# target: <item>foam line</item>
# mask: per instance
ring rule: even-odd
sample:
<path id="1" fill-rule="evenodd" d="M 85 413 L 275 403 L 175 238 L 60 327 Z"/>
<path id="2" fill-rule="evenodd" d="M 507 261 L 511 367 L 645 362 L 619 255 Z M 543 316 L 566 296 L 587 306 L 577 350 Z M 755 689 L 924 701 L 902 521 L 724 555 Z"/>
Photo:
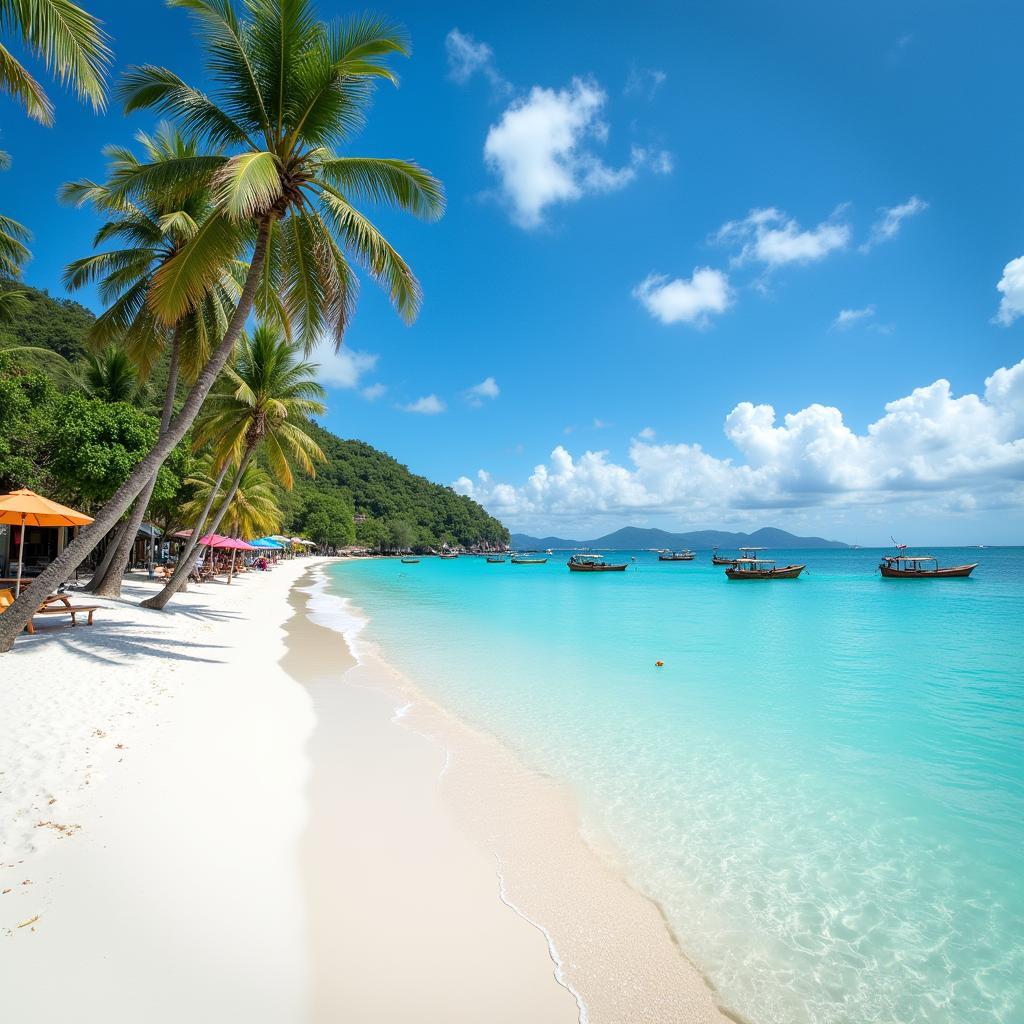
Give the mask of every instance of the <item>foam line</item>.
<path id="1" fill-rule="evenodd" d="M 577 1005 L 579 1024 L 588 1024 L 589 1020 L 586 1006 L 580 994 L 568 981 L 565 975 L 563 962 L 559 954 L 551 934 L 544 926 L 531 918 L 508 897 L 505 881 L 501 868 L 500 858 L 495 853 L 496 873 L 499 885 L 499 897 L 503 903 L 529 924 L 542 933 L 546 940 L 550 958 L 555 966 L 554 975 L 556 981 L 572 995 Z"/>

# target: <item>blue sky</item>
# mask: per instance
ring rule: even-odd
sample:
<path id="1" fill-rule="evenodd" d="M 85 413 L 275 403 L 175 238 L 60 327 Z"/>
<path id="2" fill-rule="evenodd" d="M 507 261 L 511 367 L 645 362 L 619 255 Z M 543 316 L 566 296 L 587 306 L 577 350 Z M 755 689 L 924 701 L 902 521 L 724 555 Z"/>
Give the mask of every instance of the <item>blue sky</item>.
<path id="1" fill-rule="evenodd" d="M 450 201 L 445 219 L 430 225 L 385 212 L 376 217 L 421 276 L 426 298 L 419 322 L 405 328 L 368 281 L 342 359 L 323 358 L 331 430 L 382 447 L 418 472 L 473 494 L 514 529 L 581 537 L 631 523 L 676 528 L 780 526 L 865 543 L 884 543 L 892 532 L 912 543 L 1020 542 L 1024 487 L 1024 260 L 1023 147 L 1017 69 L 1024 16 L 1019 4 L 723 3 L 589 5 L 585 19 L 568 5 L 388 4 L 376 8 L 406 25 L 414 45 L 398 90 L 381 91 L 355 152 L 415 158 L 444 180 Z M 153 126 L 150 117 L 94 116 L 54 88 L 57 127 L 36 127 L 5 99 L 0 144 L 15 160 L 5 178 L 3 211 L 32 227 L 35 257 L 25 279 L 59 295 L 62 266 L 89 250 L 94 223 L 87 213 L 59 207 L 54 197 L 64 179 L 102 173 L 101 146 Z M 93 2 L 113 37 L 118 64 L 157 62 L 198 83 L 201 73 L 186 16 L 156 3 Z M 348 10 L 325 2 L 325 17 Z"/>

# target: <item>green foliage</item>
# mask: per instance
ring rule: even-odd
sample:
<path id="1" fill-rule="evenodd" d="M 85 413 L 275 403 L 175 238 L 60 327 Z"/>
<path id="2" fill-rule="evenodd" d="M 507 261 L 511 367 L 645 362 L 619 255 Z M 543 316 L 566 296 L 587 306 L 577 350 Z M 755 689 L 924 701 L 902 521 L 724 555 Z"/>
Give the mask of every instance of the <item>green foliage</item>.
<path id="1" fill-rule="evenodd" d="M 337 548 L 355 543 L 356 534 L 351 502 L 339 493 L 317 490 L 309 494 L 304 501 L 300 514 L 292 527 L 300 534 L 324 546 Z"/>
<path id="2" fill-rule="evenodd" d="M 326 461 L 318 467 L 316 481 L 298 481 L 297 491 L 302 498 L 318 491 L 331 491 L 348 496 L 356 513 L 366 519 L 356 524 L 356 542 L 375 549 L 399 546 L 440 547 L 443 543 L 469 545 L 482 541 L 508 543 L 509 534 L 506 528 L 472 500 L 414 474 L 391 457 L 360 441 L 341 439 L 312 422 L 306 429 L 326 455 Z M 299 532 L 301 505 L 286 511 L 286 529 Z M 410 528 L 410 535 L 401 534 L 405 544 L 396 546 L 392 529 L 398 522 Z"/>
<path id="3" fill-rule="evenodd" d="M 47 292 L 20 284 L 15 289 L 23 294 L 24 304 L 14 321 L 0 328 L 0 346 L 5 341 L 10 344 L 46 348 L 73 362 L 86 351 L 85 338 L 94 320 L 93 315 L 83 306 L 76 302 L 52 298 Z"/>

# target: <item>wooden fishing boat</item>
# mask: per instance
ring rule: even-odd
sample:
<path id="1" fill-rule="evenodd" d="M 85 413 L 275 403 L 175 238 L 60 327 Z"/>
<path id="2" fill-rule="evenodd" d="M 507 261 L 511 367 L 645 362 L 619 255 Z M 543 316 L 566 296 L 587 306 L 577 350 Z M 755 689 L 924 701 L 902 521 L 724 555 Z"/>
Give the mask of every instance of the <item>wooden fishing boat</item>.
<path id="1" fill-rule="evenodd" d="M 934 556 L 908 556 L 904 551 L 892 556 L 883 556 L 879 568 L 883 579 L 931 579 L 968 578 L 979 563 L 975 563 L 949 567 L 940 567 Z M 926 567 L 931 563 L 931 568 Z"/>
<path id="2" fill-rule="evenodd" d="M 774 560 L 755 557 L 742 557 L 735 560 L 724 572 L 730 581 L 785 579 L 797 579 L 806 568 L 806 564 L 791 564 L 786 566 L 778 567 Z"/>
<path id="3" fill-rule="evenodd" d="M 733 565 L 736 559 L 719 556 L 717 548 L 713 548 L 711 561 L 713 565 Z"/>
<path id="4" fill-rule="evenodd" d="M 596 554 L 574 554 L 567 563 L 568 567 L 572 572 L 599 572 L 624 571 L 627 567 L 627 563 L 607 563 L 603 561 L 603 556 Z"/>
<path id="5" fill-rule="evenodd" d="M 659 553 L 658 560 L 667 562 L 686 561 L 692 561 L 695 557 L 695 552 L 686 549 L 677 552 L 669 551 L 664 551 Z"/>
<path id="6" fill-rule="evenodd" d="M 518 556 L 512 556 L 511 563 L 515 565 L 539 565 L 546 564 L 548 560 L 546 557 L 533 558 Z"/>
<path id="7" fill-rule="evenodd" d="M 458 553 L 454 552 L 442 552 L 437 556 L 442 559 L 455 559 L 459 557 Z"/>
<path id="8" fill-rule="evenodd" d="M 403 556 L 401 559 L 402 564 L 418 564 L 420 561 L 420 557 L 410 556 Z"/>
<path id="9" fill-rule="evenodd" d="M 503 564 L 507 557 L 503 554 L 491 554 L 486 557 L 487 563 L 496 564 Z"/>

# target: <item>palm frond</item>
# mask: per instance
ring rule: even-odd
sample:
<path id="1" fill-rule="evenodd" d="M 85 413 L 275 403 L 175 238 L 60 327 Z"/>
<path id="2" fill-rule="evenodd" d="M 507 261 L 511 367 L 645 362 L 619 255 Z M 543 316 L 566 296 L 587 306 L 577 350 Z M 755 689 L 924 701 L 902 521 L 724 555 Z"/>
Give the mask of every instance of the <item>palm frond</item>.
<path id="1" fill-rule="evenodd" d="M 53 124 L 53 106 L 39 82 L 27 70 L 4 46 L 0 43 L 0 89 L 10 95 L 22 105 L 30 118 L 48 126 Z"/>
<path id="2" fill-rule="evenodd" d="M 282 195 L 282 186 L 279 162 L 275 154 L 264 151 L 251 151 L 231 157 L 219 170 L 213 182 L 217 202 L 233 220 L 242 220 L 268 211 Z"/>
<path id="3" fill-rule="evenodd" d="M 372 202 L 395 206 L 425 220 L 435 220 L 443 215 L 445 207 L 444 189 L 439 180 L 413 162 L 396 159 L 351 157 L 341 157 L 320 162 L 317 169 L 318 176 L 348 195 L 367 199 Z"/>
<path id="4" fill-rule="evenodd" d="M 28 229 L 13 219 L 0 215 L 0 279 L 20 277 L 21 269 L 31 256 L 26 244 L 33 237 Z"/>

